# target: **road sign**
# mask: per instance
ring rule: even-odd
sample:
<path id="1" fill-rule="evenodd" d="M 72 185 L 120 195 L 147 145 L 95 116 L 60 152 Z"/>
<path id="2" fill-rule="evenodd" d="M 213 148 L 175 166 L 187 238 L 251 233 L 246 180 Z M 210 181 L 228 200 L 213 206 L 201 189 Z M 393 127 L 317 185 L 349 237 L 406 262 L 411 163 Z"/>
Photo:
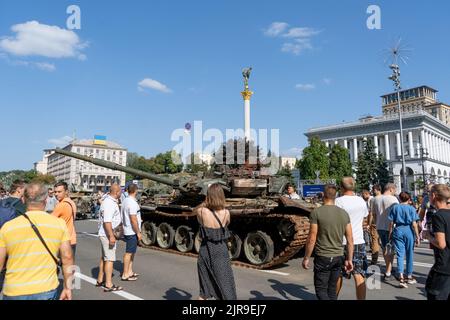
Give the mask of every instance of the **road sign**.
<path id="1" fill-rule="evenodd" d="M 323 193 L 325 188 L 325 185 L 303 185 L 302 194 L 305 197 L 312 197 L 316 196 L 320 193 Z"/>

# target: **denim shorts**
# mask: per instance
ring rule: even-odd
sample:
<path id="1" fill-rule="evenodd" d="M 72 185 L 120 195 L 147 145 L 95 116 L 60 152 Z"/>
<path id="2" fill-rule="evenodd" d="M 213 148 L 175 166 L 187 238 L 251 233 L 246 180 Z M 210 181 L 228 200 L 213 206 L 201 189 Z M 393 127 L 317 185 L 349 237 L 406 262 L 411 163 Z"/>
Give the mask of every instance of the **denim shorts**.
<path id="1" fill-rule="evenodd" d="M 58 291 L 59 290 L 55 289 L 54 290 L 42 293 L 34 294 L 30 295 L 14 296 L 3 296 L 3 300 L 58 300 Z"/>
<path id="2" fill-rule="evenodd" d="M 138 239 L 136 235 L 128 235 L 130 236 L 124 235 L 124 239 L 126 243 L 126 253 L 136 254 L 138 243 Z"/>
<path id="3" fill-rule="evenodd" d="M 353 260 L 353 270 L 350 274 L 359 274 L 364 277 L 368 268 L 368 265 L 366 253 L 366 249 L 365 244 L 357 244 L 359 245 L 354 245 Z M 343 271 L 343 276 L 348 278 L 350 275 L 345 271 L 345 267 L 344 266 L 342 273 Z M 347 259 L 347 248 L 345 248 L 345 259 Z"/>
<path id="4" fill-rule="evenodd" d="M 381 245 L 383 252 L 386 247 L 386 246 L 389 242 L 389 231 L 385 230 L 377 230 L 378 232 L 379 238 L 381 242 Z"/>

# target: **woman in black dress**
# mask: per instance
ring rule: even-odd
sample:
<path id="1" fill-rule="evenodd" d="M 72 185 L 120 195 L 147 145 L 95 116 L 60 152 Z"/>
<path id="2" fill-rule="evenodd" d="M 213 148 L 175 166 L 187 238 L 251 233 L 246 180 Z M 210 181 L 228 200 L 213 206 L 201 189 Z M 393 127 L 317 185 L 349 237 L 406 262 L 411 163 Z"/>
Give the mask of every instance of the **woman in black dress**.
<path id="1" fill-rule="evenodd" d="M 236 292 L 235 283 L 228 251 L 227 241 L 230 236 L 227 226 L 230 224 L 230 215 L 229 211 L 225 209 L 225 197 L 222 187 L 218 184 L 214 184 L 209 187 L 205 203 L 197 210 L 197 217 L 200 224 L 200 233 L 202 241 L 197 262 L 200 291 L 199 300 L 214 298 L 218 300 L 236 300 Z"/>

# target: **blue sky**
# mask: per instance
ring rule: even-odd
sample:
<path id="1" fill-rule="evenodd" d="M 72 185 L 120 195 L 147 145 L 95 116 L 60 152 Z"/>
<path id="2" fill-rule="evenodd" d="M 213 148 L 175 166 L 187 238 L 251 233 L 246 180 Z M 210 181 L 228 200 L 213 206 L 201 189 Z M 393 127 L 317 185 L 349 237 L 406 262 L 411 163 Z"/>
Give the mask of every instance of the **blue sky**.
<path id="1" fill-rule="evenodd" d="M 287 154 L 306 145 L 305 131 L 311 127 L 355 120 L 363 115 L 381 113 L 379 95 L 392 91 L 392 85 L 388 79 L 390 71 L 384 63 L 384 51 L 399 38 L 412 50 L 408 64 L 402 67 L 403 87 L 426 84 L 439 90 L 439 100 L 450 103 L 450 50 L 448 16 L 450 5 L 447 1 L 414 2 L 410 1 L 259 1 L 62 1 L 10 1 L 0 0 L 0 113 L 2 137 L 0 141 L 0 170 L 31 169 L 33 163 L 42 157 L 42 149 L 54 146 L 55 140 L 76 132 L 77 138 L 91 138 L 97 133 L 147 157 L 170 149 L 176 144 L 169 139 L 172 131 L 196 120 L 202 120 L 204 128 L 238 128 L 242 126 L 243 118 L 241 68 L 252 65 L 251 88 L 255 93 L 252 99 L 252 128 L 280 128 L 280 150 Z M 81 7 L 81 30 L 74 30 L 76 35 L 65 32 L 67 16 L 66 9 L 71 3 Z M 370 30 L 366 27 L 367 7 L 372 4 L 381 6 L 382 30 Z M 51 38 L 50 32 L 63 32 L 68 41 L 51 46 L 37 42 L 43 39 L 62 42 L 60 38 Z M 278 34 L 267 35 L 273 22 L 279 22 Z M 139 90 L 138 83 L 145 79 L 148 86 Z"/>

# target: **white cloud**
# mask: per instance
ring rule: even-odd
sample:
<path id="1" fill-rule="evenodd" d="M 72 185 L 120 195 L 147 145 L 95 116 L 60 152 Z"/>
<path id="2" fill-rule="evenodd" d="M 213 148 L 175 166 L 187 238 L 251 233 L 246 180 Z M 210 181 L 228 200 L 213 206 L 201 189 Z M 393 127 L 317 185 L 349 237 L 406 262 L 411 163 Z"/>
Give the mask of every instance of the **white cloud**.
<path id="1" fill-rule="evenodd" d="M 317 87 L 313 84 L 297 84 L 296 83 L 295 88 L 302 91 L 310 91 L 315 89 Z"/>
<path id="2" fill-rule="evenodd" d="M 294 27 L 285 32 L 289 24 L 282 22 L 274 22 L 265 30 L 264 34 L 268 36 L 286 39 L 285 41 L 289 41 L 283 43 L 281 49 L 282 52 L 290 53 L 296 55 L 300 55 L 303 51 L 308 50 L 312 50 L 313 46 L 311 42 L 312 37 L 317 35 L 322 32 L 313 28 L 305 27 Z"/>
<path id="3" fill-rule="evenodd" d="M 313 47 L 310 41 L 311 40 L 306 38 L 303 38 L 299 39 L 294 39 L 295 42 L 284 43 L 281 49 L 284 52 L 291 53 L 295 55 L 299 55 L 305 50 L 309 50 L 313 49 Z"/>
<path id="4" fill-rule="evenodd" d="M 291 28 L 287 33 L 282 35 L 283 37 L 288 38 L 309 38 L 320 33 L 320 31 L 310 28 L 304 27 L 306 28 Z"/>
<path id="5" fill-rule="evenodd" d="M 146 78 L 144 79 L 138 83 L 138 90 L 141 91 L 145 91 L 146 88 L 155 90 L 166 93 L 170 93 L 173 91 L 170 89 L 165 85 L 156 80 L 150 79 L 151 78 Z"/>
<path id="6" fill-rule="evenodd" d="M 287 27 L 289 26 L 287 23 L 283 22 L 273 22 L 264 32 L 265 35 L 271 37 L 275 37 L 279 35 L 283 32 L 284 32 Z"/>
<path id="7" fill-rule="evenodd" d="M 324 84 L 329 85 L 332 83 L 332 79 L 328 78 L 324 78 L 323 80 Z"/>
<path id="8" fill-rule="evenodd" d="M 69 144 L 73 139 L 72 137 L 68 136 L 64 136 L 60 138 L 56 138 L 50 139 L 49 138 L 48 143 L 57 147 L 63 147 Z"/>
<path id="9" fill-rule="evenodd" d="M 284 157 L 295 157 L 298 159 L 300 159 L 302 155 L 303 149 L 304 148 L 293 147 L 292 148 L 282 151 L 281 155 Z"/>
<path id="10" fill-rule="evenodd" d="M 44 63 L 35 63 L 34 65 L 41 70 L 45 71 L 52 72 L 56 70 L 56 66 L 54 64 L 48 63 L 42 62 Z"/>
<path id="11" fill-rule="evenodd" d="M 0 50 L 15 56 L 40 56 L 50 58 L 77 58 L 81 60 L 86 60 L 86 55 L 80 52 L 88 46 L 88 43 L 83 43 L 75 32 L 54 26 L 39 23 L 38 21 L 30 21 L 25 23 L 13 25 L 10 29 L 16 34 L 11 37 L 2 37 L 0 41 Z"/>

